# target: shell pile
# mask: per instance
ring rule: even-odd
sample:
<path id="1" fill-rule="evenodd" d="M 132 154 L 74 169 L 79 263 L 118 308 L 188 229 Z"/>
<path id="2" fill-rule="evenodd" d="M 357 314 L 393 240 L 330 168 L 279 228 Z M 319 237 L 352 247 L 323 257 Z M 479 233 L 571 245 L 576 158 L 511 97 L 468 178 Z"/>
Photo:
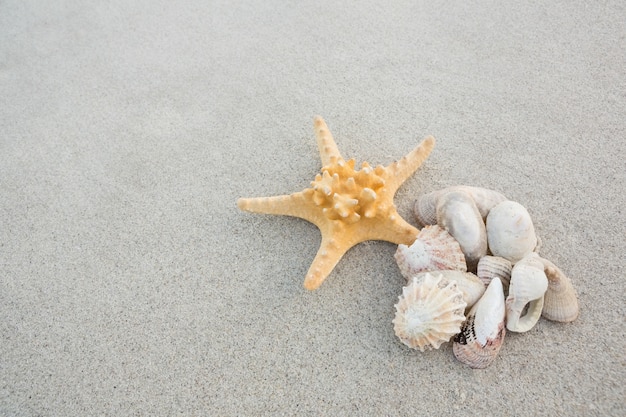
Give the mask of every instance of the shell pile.
<path id="1" fill-rule="evenodd" d="M 500 350 L 507 330 L 515 332 L 528 332 L 542 316 L 548 320 L 566 323 L 576 320 L 578 313 L 578 300 L 570 279 L 555 265 L 538 254 L 540 244 L 530 214 L 521 204 L 509 200 L 501 193 L 480 187 L 454 186 L 420 196 L 414 206 L 415 216 L 424 227 L 411 245 L 399 245 L 394 257 L 407 283 L 395 307 L 394 331 L 405 345 L 419 350 L 438 349 L 444 342 L 453 341 L 453 353 L 458 360 L 473 368 L 485 368 L 495 360 Z"/>

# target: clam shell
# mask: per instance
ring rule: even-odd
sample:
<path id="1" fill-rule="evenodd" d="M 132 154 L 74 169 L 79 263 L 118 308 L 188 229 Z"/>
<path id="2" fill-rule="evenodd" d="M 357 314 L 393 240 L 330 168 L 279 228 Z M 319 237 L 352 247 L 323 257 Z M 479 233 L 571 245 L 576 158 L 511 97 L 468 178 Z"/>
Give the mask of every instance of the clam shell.
<path id="1" fill-rule="evenodd" d="M 474 201 L 469 194 L 461 190 L 455 190 L 444 193 L 438 198 L 437 209 L 437 223 L 448 231 L 458 242 L 465 256 L 468 271 L 475 271 L 478 262 L 480 258 L 486 255 L 487 249 L 487 238 L 485 225 Z"/>
<path id="2" fill-rule="evenodd" d="M 460 191 L 469 195 L 474 201 L 484 221 L 492 207 L 507 199 L 504 195 L 496 191 L 485 188 L 462 185 L 458 185 L 449 187 L 422 195 L 417 200 L 414 207 L 414 213 L 418 221 L 423 225 L 431 225 L 437 223 L 436 212 L 437 202 L 439 197 L 447 192 L 456 191 Z"/>
<path id="3" fill-rule="evenodd" d="M 525 257 L 514 265 L 512 269 L 508 296 L 506 300 L 506 305 L 507 329 L 516 332 L 524 332 L 530 330 L 540 318 L 544 302 L 544 296 L 548 286 L 548 279 L 544 271 L 543 264 L 536 253 L 531 253 Z M 522 316 L 524 308 L 528 303 L 528 309 L 526 314 Z"/>
<path id="4" fill-rule="evenodd" d="M 442 343 L 449 341 L 451 337 L 458 333 L 465 318 L 464 311 L 466 305 L 461 292 L 454 281 L 448 282 L 440 275 L 434 276 L 428 272 L 421 281 L 414 277 L 410 284 L 403 288 L 403 292 L 395 306 L 396 314 L 393 320 L 395 334 L 407 346 L 422 351 L 433 348 L 438 349 Z"/>
<path id="5" fill-rule="evenodd" d="M 480 369 L 485 368 L 494 361 L 502 345 L 506 331 L 504 323 L 505 319 L 505 307 L 503 287 L 500 279 L 493 279 L 482 297 L 471 309 L 466 320 L 461 328 L 461 332 L 454 338 L 453 351 L 456 358 L 471 367 Z"/>
<path id="6" fill-rule="evenodd" d="M 473 306 L 483 295 L 486 287 L 480 279 L 473 273 L 456 270 L 440 270 L 436 271 L 430 271 L 430 274 L 435 275 L 441 275 L 443 279 L 449 282 L 454 281 L 456 282 L 459 289 L 463 295 L 463 299 L 466 303 L 466 310 Z M 418 280 L 424 279 L 423 278 L 427 272 L 423 272 L 415 275 Z"/>
<path id="7" fill-rule="evenodd" d="M 442 270 L 457 270 L 466 271 L 467 269 L 464 255 L 457 241 L 444 229 L 436 225 L 424 227 L 419 233 L 414 243 L 409 246 L 401 244 L 399 244 L 394 257 L 403 276 L 408 279 L 417 273 L 425 271 Z"/>
<path id="8" fill-rule="evenodd" d="M 493 255 L 503 257 L 514 263 L 518 261 L 537 247 L 538 242 L 533 224 L 530 216 L 527 210 L 519 203 L 512 201 L 504 201 L 492 208 L 489 213 L 486 220 L 486 230 L 489 249 Z"/>
<path id="9" fill-rule="evenodd" d="M 502 282 L 503 288 L 508 291 L 512 267 L 512 263 L 508 260 L 501 257 L 486 255 L 479 260 L 477 268 L 477 275 L 485 285 L 488 285 L 493 278 L 499 278 Z"/>
<path id="10" fill-rule="evenodd" d="M 573 286 L 570 280 L 558 267 L 548 260 L 540 258 L 544 266 L 544 271 L 548 280 L 548 288 L 545 294 L 542 315 L 546 319 L 559 322 L 572 322 L 578 317 L 579 311 L 577 296 Z"/>

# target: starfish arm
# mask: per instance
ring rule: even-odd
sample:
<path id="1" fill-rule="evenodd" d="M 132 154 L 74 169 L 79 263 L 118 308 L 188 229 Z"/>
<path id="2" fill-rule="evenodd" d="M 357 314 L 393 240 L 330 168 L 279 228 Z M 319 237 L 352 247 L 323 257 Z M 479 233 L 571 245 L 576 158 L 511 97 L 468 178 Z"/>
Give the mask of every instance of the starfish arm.
<path id="1" fill-rule="evenodd" d="M 435 144 L 435 140 L 431 135 L 422 141 L 416 148 L 401 159 L 391 164 L 386 170 L 388 174 L 386 177 L 386 187 L 393 195 L 401 185 L 419 168 L 429 155 L 433 149 Z"/>
<path id="2" fill-rule="evenodd" d="M 307 273 L 304 283 L 304 287 L 309 290 L 314 290 L 318 288 L 328 276 L 342 257 L 353 245 L 346 242 L 339 241 L 323 234 L 320 247 Z"/>
<path id="3" fill-rule="evenodd" d="M 290 195 L 284 195 L 271 197 L 251 198 L 240 198 L 237 202 L 239 209 L 250 212 L 268 214 L 294 216 L 308 221 L 319 227 L 327 220 L 318 207 L 312 202 L 310 194 L 314 191 L 307 189 Z"/>
<path id="4" fill-rule="evenodd" d="M 314 128 L 317 140 L 317 143 L 321 159 L 322 165 L 324 167 L 331 164 L 331 158 L 343 159 L 342 157 L 332 135 L 329 130 L 324 120 L 320 116 L 316 116 L 314 120 Z"/>
<path id="5" fill-rule="evenodd" d="M 380 240 L 390 242 L 396 244 L 400 244 L 411 245 L 415 240 L 419 232 L 419 230 L 407 222 L 394 210 L 393 211 L 388 218 L 382 221 L 378 220 L 377 224 L 376 224 L 371 227 L 361 229 L 358 241 L 373 240 Z"/>

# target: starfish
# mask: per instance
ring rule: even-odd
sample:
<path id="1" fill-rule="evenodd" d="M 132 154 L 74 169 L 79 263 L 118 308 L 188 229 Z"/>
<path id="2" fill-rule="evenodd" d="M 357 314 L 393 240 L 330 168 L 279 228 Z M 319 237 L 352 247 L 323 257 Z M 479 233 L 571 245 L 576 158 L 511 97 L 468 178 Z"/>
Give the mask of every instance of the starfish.
<path id="1" fill-rule="evenodd" d="M 419 231 L 403 219 L 397 212 L 393 199 L 398 188 L 412 175 L 428 156 L 434 147 L 435 141 L 433 137 L 427 137 L 410 153 L 386 167 L 379 165 L 374 168 L 364 161 L 360 170 L 355 170 L 355 159 L 344 160 L 324 120 L 319 116 L 314 119 L 314 126 L 323 168 L 311 183 L 311 187 L 289 195 L 258 198 L 240 198 L 236 203 L 241 210 L 258 213 L 293 216 L 309 221 L 320 229 L 322 236 L 321 245 L 304 281 L 305 288 L 313 290 L 319 287 L 347 251 L 358 243 L 370 240 L 379 240 L 408 245 L 413 243 Z"/>

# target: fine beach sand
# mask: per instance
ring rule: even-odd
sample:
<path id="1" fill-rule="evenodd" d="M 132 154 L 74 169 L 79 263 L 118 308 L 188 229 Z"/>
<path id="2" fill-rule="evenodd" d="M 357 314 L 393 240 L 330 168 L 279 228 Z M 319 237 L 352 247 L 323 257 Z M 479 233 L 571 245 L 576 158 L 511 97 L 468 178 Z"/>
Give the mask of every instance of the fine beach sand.
<path id="1" fill-rule="evenodd" d="M 622 2 L 553 2 L 545 5 L 401 1 L 388 5 L 368 0 L 344 6 L 333 2 L 147 1 L 53 2 L 11 0 L 0 2 L 0 416 L 237 416 L 242 415 L 411 416 L 622 416 L 626 414 L 626 368 L 624 315 L 626 254 L 626 8 Z M 570 325 L 542 320 L 526 334 L 508 333 L 498 359 L 487 369 L 473 370 L 455 360 L 450 344 L 424 354 L 407 348 L 395 337 L 391 321 L 404 281 L 393 258 L 394 244 L 370 240 L 351 249 L 317 291 L 304 290 L 302 282 L 321 241 L 318 228 L 300 219 L 240 212 L 237 198 L 287 194 L 307 188 L 320 168 L 312 117 L 324 117 L 344 157 L 386 165 L 408 153 L 428 134 L 438 141 L 432 154 L 394 197 L 400 215 L 415 225 L 410 209 L 418 194 L 461 183 L 495 189 L 528 208 L 543 243 L 540 253 L 569 274 L 579 295 L 580 317 Z"/>

